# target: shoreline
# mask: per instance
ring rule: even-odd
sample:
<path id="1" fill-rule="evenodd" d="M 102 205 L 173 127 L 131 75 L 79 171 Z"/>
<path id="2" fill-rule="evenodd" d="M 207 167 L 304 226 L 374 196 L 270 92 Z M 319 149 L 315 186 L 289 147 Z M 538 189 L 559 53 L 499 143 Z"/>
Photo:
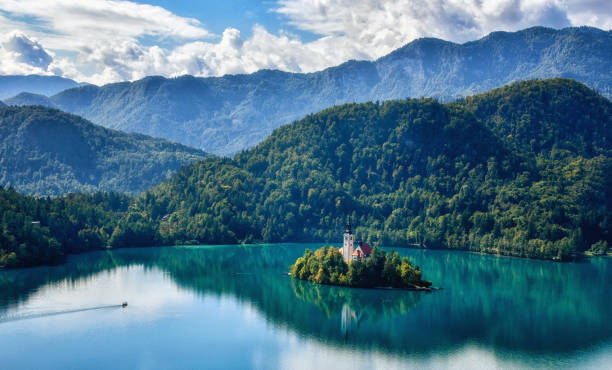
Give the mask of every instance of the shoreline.
<path id="1" fill-rule="evenodd" d="M 384 286 L 366 287 L 352 286 L 348 285 L 332 284 L 319 283 L 308 280 L 300 279 L 293 276 L 289 273 L 282 273 L 281 276 L 288 276 L 294 279 L 305 282 L 318 285 L 327 286 L 348 288 L 357 289 L 385 290 L 402 291 L 411 291 L 430 292 L 435 291 L 442 290 L 445 288 L 439 287 L 435 287 L 417 286 L 401 288 L 393 287 L 389 286 L 385 287 Z"/>
<path id="2" fill-rule="evenodd" d="M 178 245 L 172 244 L 162 244 L 147 246 L 109 248 L 105 247 L 98 249 L 76 251 L 64 254 L 60 261 L 30 265 L 10 267 L 1 267 L 0 271 L 6 271 L 32 268 L 61 266 L 67 263 L 72 256 L 77 256 L 82 254 L 109 251 L 116 251 L 126 249 L 171 248 L 212 247 L 224 246 L 225 247 L 248 246 L 262 246 L 280 244 L 291 244 L 295 245 L 308 244 L 314 244 L 319 242 L 297 242 L 293 241 L 291 242 L 265 243 L 253 242 L 255 243 L 215 244 L 182 244 Z M 575 260 L 556 260 L 544 258 L 526 257 L 482 252 L 465 249 L 441 248 L 424 248 L 412 246 L 387 245 L 389 246 L 378 246 L 383 248 L 394 248 L 415 250 L 452 252 L 463 253 L 469 253 L 487 256 L 537 261 L 543 261 L 567 263 L 578 262 L 589 259 L 602 257 L 607 258 L 612 258 L 612 251 L 602 255 L 595 255 L 586 251 L 577 253 L 580 258 Z"/>

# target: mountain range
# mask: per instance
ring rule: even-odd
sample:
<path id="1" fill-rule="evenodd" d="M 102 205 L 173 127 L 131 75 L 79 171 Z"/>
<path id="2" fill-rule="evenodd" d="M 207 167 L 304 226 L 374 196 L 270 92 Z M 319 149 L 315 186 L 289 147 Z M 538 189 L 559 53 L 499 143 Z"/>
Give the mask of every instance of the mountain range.
<path id="1" fill-rule="evenodd" d="M 536 78 L 564 77 L 581 81 L 608 98 L 612 96 L 612 32 L 587 27 L 556 29 L 537 27 L 515 32 L 494 32 L 481 39 L 461 44 L 430 38 L 418 39 L 375 61 L 351 61 L 316 73 L 291 73 L 272 70 L 263 70 L 252 74 L 205 78 L 186 76 L 175 78 L 149 77 L 136 81 L 111 84 L 100 87 L 91 85 L 71 88 L 50 97 L 23 93 L 5 102 L 16 105 L 41 104 L 77 114 L 106 127 L 165 138 L 221 155 L 231 155 L 257 144 L 279 126 L 328 107 L 349 102 L 378 101 L 411 97 L 432 97 L 445 101 L 486 91 L 515 81 Z"/>
<path id="2" fill-rule="evenodd" d="M 67 89 L 79 86 L 79 83 L 73 80 L 67 78 L 56 76 L 26 75 L 5 75 L 0 77 L 0 99 L 4 99 L 12 97 L 20 93 L 25 92 L 47 96 L 53 95 Z"/>
<path id="3" fill-rule="evenodd" d="M 204 152 L 162 139 L 149 137 L 141 134 L 125 133 L 95 125 L 80 117 L 53 109 L 39 106 L 13 107 L 0 108 L 0 186 L 13 187 L 21 192 L 39 195 L 61 195 L 71 192 L 112 191 L 131 194 L 137 194 L 159 183 L 179 168 L 206 156 Z"/>

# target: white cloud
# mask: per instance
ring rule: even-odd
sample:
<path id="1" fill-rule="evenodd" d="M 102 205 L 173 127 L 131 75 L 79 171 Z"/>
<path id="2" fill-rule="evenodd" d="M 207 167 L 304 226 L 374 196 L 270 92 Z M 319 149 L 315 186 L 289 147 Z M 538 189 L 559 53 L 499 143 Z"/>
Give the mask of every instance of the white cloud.
<path id="1" fill-rule="evenodd" d="M 337 38 L 360 46 L 362 52 L 373 58 L 379 57 L 397 48 L 418 37 L 435 37 L 457 42 L 463 42 L 475 39 L 497 30 L 516 30 L 537 25 L 544 25 L 558 28 L 571 25 L 561 3 L 555 0 L 402 0 L 386 1 L 364 0 L 357 1 L 349 0 L 280 0 L 277 12 L 286 16 L 295 27 L 325 36 Z"/>
<path id="2" fill-rule="evenodd" d="M 568 0 L 565 5 L 567 11 L 568 17 L 573 25 L 588 25 L 608 30 L 612 28 L 612 1 L 608 0 Z"/>
<path id="3" fill-rule="evenodd" d="M 126 39 L 134 39 L 145 36 L 152 36 L 162 38 L 187 38 L 196 39 L 210 36 L 209 32 L 203 28 L 199 21 L 195 19 L 180 17 L 161 7 L 135 3 L 130 1 L 106 0 L 55 0 L 51 1 L 31 0 L 0 0 L 0 9 L 12 16 L 25 16 L 34 18 L 41 31 L 36 31 L 38 36 L 46 46 L 52 49 L 73 50 L 77 48 L 119 37 Z"/>
<path id="4" fill-rule="evenodd" d="M 14 60 L 20 63 L 23 63 L 46 70 L 53 60 L 52 56 L 36 41 L 28 39 L 26 35 L 14 31 L 5 37 L 1 44 L 4 50 L 8 53 L 12 54 Z"/>
<path id="5" fill-rule="evenodd" d="M 430 36 L 460 42 L 476 39 L 496 30 L 516 30 L 537 25 L 544 25 L 558 28 L 571 25 L 589 25 L 607 29 L 612 28 L 612 3 L 608 0 L 473 0 L 279 0 L 273 11 L 283 16 L 291 27 L 319 35 L 314 41 L 305 42 L 285 30 L 273 35 L 262 26 L 255 25 L 251 36 L 244 39 L 239 30 L 229 27 L 219 36 L 211 35 L 197 19 L 180 17 L 160 7 L 115 0 L 0 0 L 0 30 L 6 34 L 0 46 L 0 73 L 26 73 L 55 74 L 99 84 L 117 81 L 138 79 L 148 75 L 175 76 L 185 74 L 200 76 L 217 76 L 226 74 L 249 73 L 265 68 L 297 72 L 311 72 L 342 63 L 349 59 L 376 59 L 418 37 Z"/>
<path id="6" fill-rule="evenodd" d="M 209 38 L 213 36 L 196 19 L 180 17 L 163 8 L 129 1 L 105 0 L 57 0 L 51 1 L 29 0 L 0 0 L 0 32 L 12 34 L 17 29 L 23 40 L 38 40 L 36 45 L 43 49 L 72 53 L 78 57 L 57 59 L 49 51 L 50 58 L 45 59 L 46 66 L 32 59 L 26 60 L 25 53 L 20 56 L 13 50 L 17 45 L 4 45 L 0 50 L 0 54 L 6 57 L 0 63 L 0 73 L 39 74 L 59 74 L 82 81 L 97 83 L 104 83 L 143 77 L 148 74 L 162 73 L 169 68 L 162 65 L 165 52 L 158 46 L 142 46 L 143 39 L 149 38 L 155 43 L 161 42 L 179 44 L 189 40 Z"/>
<path id="7" fill-rule="evenodd" d="M 368 55 L 360 55 L 356 46 L 350 48 L 333 38 L 322 38 L 310 43 L 302 43 L 296 38 L 288 34 L 273 35 L 257 24 L 253 29 L 253 35 L 245 40 L 238 29 L 228 28 L 217 42 L 196 41 L 184 43 L 170 50 L 164 49 L 157 46 L 145 47 L 134 41 L 118 39 L 92 45 L 83 49 L 77 61 L 81 65 L 94 66 L 95 73 L 88 76 L 73 75 L 69 77 L 96 83 L 125 80 L 134 80 L 150 75 L 177 76 L 187 74 L 199 76 L 216 76 L 228 74 L 251 73 L 261 69 L 277 69 L 298 72 L 308 72 L 321 69 L 358 55 L 365 59 Z"/>
<path id="8" fill-rule="evenodd" d="M 262 26 L 256 25 L 253 29 L 253 35 L 245 41 L 238 30 L 231 28 L 225 30 L 221 39 L 218 43 L 199 42 L 189 43 L 173 50 L 168 57 L 170 65 L 180 67 L 174 70 L 173 74 L 217 75 L 254 72 L 261 69 L 277 69 L 298 72 L 307 72 L 324 68 L 353 56 L 356 50 L 347 50 L 346 45 L 337 45 L 332 47 L 335 40 L 328 38 L 323 38 L 310 43 L 303 43 L 296 38 L 286 33 L 274 35 L 266 31 Z"/>
<path id="9" fill-rule="evenodd" d="M 49 67 L 53 61 L 52 53 L 48 51 L 37 41 L 29 38 L 24 34 L 20 32 L 15 31 L 7 34 L 0 39 L 0 74 L 50 74 Z"/>

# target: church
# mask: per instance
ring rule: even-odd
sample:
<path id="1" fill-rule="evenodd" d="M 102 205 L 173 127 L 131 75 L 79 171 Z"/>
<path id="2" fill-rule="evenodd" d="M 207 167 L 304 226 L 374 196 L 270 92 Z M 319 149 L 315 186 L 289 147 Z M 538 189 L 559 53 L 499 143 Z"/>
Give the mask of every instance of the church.
<path id="1" fill-rule="evenodd" d="M 354 248 L 355 243 L 354 240 L 354 236 L 352 232 L 352 227 L 350 221 L 346 223 L 346 228 L 344 233 L 343 246 L 341 250 L 342 255 L 345 262 L 348 263 L 353 260 L 366 259 L 370 257 L 372 249 L 368 243 L 359 242 L 357 248 Z"/>

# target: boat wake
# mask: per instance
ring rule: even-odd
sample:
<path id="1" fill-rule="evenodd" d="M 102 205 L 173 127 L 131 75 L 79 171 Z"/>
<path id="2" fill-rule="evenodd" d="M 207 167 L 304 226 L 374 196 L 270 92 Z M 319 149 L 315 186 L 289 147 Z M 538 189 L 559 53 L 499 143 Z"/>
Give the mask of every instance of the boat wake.
<path id="1" fill-rule="evenodd" d="M 66 310 L 54 311 L 41 312 L 29 314 L 22 314 L 12 315 L 0 316 L 0 324 L 10 322 L 25 320 L 54 316 L 88 311 L 109 309 L 116 308 L 120 308 L 125 307 L 122 303 L 117 305 L 108 305 Z"/>

